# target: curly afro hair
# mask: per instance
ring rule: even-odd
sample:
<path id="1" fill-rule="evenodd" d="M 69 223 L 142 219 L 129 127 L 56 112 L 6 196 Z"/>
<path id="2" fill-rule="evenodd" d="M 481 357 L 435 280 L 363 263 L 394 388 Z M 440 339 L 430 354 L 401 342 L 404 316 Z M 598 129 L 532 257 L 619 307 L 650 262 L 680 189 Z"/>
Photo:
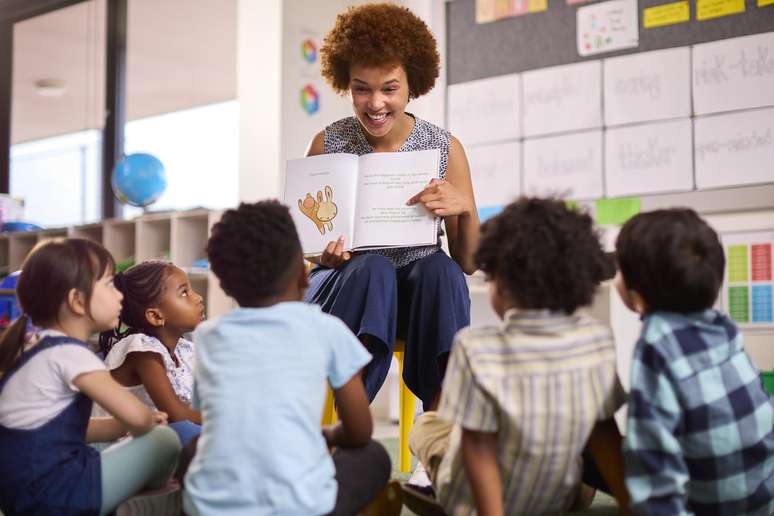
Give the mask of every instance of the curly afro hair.
<path id="1" fill-rule="evenodd" d="M 219 222 L 214 225 L 206 248 L 212 271 L 219 278 L 222 289 L 242 306 L 261 306 L 264 300 L 282 293 L 297 270 L 294 265 L 302 266 L 302 250 L 296 229 L 288 208 L 274 199 L 253 203 L 241 203 L 237 209 L 226 210 Z"/>
<path id="2" fill-rule="evenodd" d="M 521 309 L 546 309 L 571 313 L 580 307 L 589 305 L 599 283 L 609 275 L 611 265 L 602 248 L 590 216 L 570 208 L 560 199 L 522 198 L 507 206 L 500 214 L 482 224 L 480 242 L 475 257 L 476 264 Z"/>
<path id="3" fill-rule="evenodd" d="M 432 90 L 439 73 L 439 57 L 436 40 L 424 22 L 407 8 L 386 3 L 350 7 L 345 13 L 338 15 L 335 25 L 325 37 L 320 51 L 322 75 L 338 94 L 344 94 L 349 90 L 350 68 L 353 64 L 370 67 L 383 67 L 395 64 L 402 64 L 408 77 L 410 98 L 416 98 Z"/>
<path id="4" fill-rule="evenodd" d="M 626 287 L 639 293 L 647 303 L 649 312 L 662 310 L 683 313 L 689 313 L 711 308 L 715 302 L 723 281 L 725 266 L 724 251 L 717 234 L 695 211 L 685 208 L 674 208 L 642 213 L 629 220 L 622 228 L 617 238 L 616 245 L 618 265 Z"/>

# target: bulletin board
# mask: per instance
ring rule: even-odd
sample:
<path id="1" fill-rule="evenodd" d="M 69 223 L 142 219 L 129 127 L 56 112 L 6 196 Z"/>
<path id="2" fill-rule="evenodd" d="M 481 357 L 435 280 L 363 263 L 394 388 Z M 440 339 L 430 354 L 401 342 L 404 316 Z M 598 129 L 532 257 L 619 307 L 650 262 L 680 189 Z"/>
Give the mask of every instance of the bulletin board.
<path id="1" fill-rule="evenodd" d="M 476 197 L 483 219 L 495 213 L 509 200 L 521 194 L 553 194 L 592 204 L 610 200 L 636 198 L 642 210 L 678 205 L 691 206 L 702 214 L 773 209 L 774 203 L 774 0 L 696 0 L 672 2 L 645 0 L 582 1 L 511 0 L 507 2 L 456 0 L 447 3 L 447 127 L 463 143 L 469 158 Z M 505 6 L 517 14 L 482 23 L 480 8 L 487 3 L 497 10 Z"/>

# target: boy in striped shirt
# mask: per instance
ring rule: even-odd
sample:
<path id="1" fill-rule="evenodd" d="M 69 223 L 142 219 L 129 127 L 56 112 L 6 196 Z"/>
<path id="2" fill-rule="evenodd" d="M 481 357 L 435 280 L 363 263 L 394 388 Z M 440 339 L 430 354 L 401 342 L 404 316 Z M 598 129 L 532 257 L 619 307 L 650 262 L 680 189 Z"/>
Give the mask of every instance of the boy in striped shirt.
<path id="1" fill-rule="evenodd" d="M 609 268 L 590 216 L 568 208 L 562 200 L 522 198 L 482 225 L 481 239 L 475 258 L 478 266 L 488 277 L 491 305 L 504 322 L 497 326 L 464 329 L 457 334 L 447 369 L 438 411 L 426 412 L 417 419 L 410 436 L 411 449 L 428 471 L 439 503 L 449 515 L 557 514 L 568 510 L 576 499 L 582 479 L 604 489 L 606 484 L 624 506 L 627 502 L 620 449 L 621 438 L 612 416 L 624 401 L 616 370 L 616 355 L 610 330 L 578 309 L 591 303 L 595 290 Z M 585 448 L 593 458 L 584 472 L 582 456 Z"/>
<path id="2" fill-rule="evenodd" d="M 627 428 L 624 448 L 626 481 L 635 513 L 650 515 L 774 515 L 774 400 L 764 391 L 759 374 L 744 351 L 742 337 L 732 320 L 712 308 L 723 282 L 725 257 L 716 233 L 691 209 L 668 209 L 639 214 L 624 225 L 616 242 L 619 270 L 615 284 L 626 306 L 642 315 L 643 327 L 634 351 Z"/>

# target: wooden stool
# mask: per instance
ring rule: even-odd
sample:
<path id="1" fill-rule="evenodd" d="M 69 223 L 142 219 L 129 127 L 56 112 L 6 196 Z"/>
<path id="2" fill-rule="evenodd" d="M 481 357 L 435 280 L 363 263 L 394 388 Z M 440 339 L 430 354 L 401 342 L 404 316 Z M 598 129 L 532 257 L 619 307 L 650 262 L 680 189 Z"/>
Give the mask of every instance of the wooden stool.
<path id="1" fill-rule="evenodd" d="M 413 424 L 414 416 L 415 396 L 406 386 L 402 377 L 404 361 L 405 347 L 405 342 L 399 339 L 395 341 L 394 356 L 398 360 L 399 368 L 400 385 L 399 396 L 399 470 L 403 473 L 408 473 L 411 469 L 411 456 L 408 444 L 408 436 Z M 329 386 L 328 393 L 323 412 L 322 425 L 328 425 L 335 423 L 336 417 L 333 395 L 332 391 Z"/>

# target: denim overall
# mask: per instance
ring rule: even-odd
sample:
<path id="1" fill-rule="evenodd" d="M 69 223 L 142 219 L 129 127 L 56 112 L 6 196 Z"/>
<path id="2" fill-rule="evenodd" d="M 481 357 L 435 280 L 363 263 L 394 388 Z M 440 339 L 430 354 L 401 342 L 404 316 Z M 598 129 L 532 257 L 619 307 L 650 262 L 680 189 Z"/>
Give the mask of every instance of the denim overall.
<path id="1" fill-rule="evenodd" d="M 85 394 L 79 393 L 71 404 L 50 421 L 35 429 L 12 429 L 0 425 L 0 508 L 5 514 L 24 515 L 83 515 L 99 513 L 101 501 L 101 465 L 99 453 L 84 441 L 93 403 Z M 83 342 L 67 337 L 45 337 L 31 349 L 23 353 L 14 366 L 8 370 L 0 380 L 1 393 L 9 379 L 39 352 L 63 344 L 76 344 L 86 346 Z"/>

